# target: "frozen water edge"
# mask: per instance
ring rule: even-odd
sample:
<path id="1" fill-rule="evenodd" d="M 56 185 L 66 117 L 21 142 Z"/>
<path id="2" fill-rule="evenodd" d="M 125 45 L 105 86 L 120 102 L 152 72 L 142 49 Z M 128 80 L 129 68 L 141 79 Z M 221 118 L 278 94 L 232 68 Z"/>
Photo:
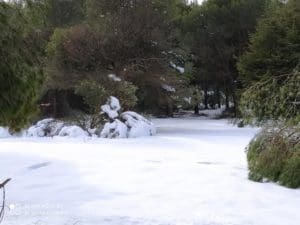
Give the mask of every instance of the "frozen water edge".
<path id="1" fill-rule="evenodd" d="M 247 167 L 244 149 L 257 130 L 253 128 L 237 128 L 231 125 L 225 120 L 207 120 L 199 118 L 187 118 L 183 119 L 157 119 L 153 121 L 157 126 L 158 136 L 134 139 L 99 139 L 45 138 L 41 139 L 19 138 L 0 139 L 0 178 L 13 177 L 12 181 L 7 188 L 7 204 L 13 208 L 6 213 L 3 225 L 28 225 L 32 224 L 67 225 L 118 225 L 137 224 L 188 225 L 298 225 L 300 218 L 299 212 L 300 202 L 300 190 L 291 190 L 272 183 L 255 183 L 247 180 Z"/>

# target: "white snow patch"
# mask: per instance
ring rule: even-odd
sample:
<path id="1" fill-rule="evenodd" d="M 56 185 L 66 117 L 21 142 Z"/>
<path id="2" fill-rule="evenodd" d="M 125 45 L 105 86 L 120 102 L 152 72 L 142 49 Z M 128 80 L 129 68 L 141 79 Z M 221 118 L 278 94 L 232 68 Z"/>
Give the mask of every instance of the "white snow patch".
<path id="1" fill-rule="evenodd" d="M 101 133 L 101 138 L 126 138 L 128 137 L 127 132 L 127 126 L 122 122 L 118 119 L 116 119 L 112 122 L 107 122 L 104 127 Z"/>
<path id="2" fill-rule="evenodd" d="M 273 183 L 258 183 L 249 181 L 245 147 L 259 129 L 252 128 L 238 128 L 230 124 L 225 120 L 210 120 L 203 118 L 186 118 L 182 119 L 154 119 L 158 132 L 157 136 L 135 139 L 87 139 L 9 138 L 0 140 L 0 180 L 9 177 L 13 178 L 6 188 L 6 205 L 14 210 L 7 209 L 4 218 L 3 225 L 37 224 L 42 225 L 54 224 L 115 225 L 148 225 L 152 224 L 177 225 L 299 225 L 300 189 L 292 190 Z"/>
<path id="3" fill-rule="evenodd" d="M 29 128 L 25 133 L 26 136 L 31 137 L 52 137 L 58 135 L 58 134 L 64 125 L 62 122 L 58 122 L 56 121 L 52 118 L 48 118 L 37 122 L 38 123 L 34 125 Z"/>
<path id="4" fill-rule="evenodd" d="M 175 88 L 170 86 L 171 85 L 162 85 L 162 88 L 168 92 L 176 92 L 176 89 Z"/>
<path id="5" fill-rule="evenodd" d="M 75 138 L 81 137 L 85 137 L 89 136 L 88 133 L 78 126 L 74 125 L 72 126 L 64 126 L 61 130 L 58 135 L 59 136 L 66 137 L 64 136 Z"/>
<path id="6" fill-rule="evenodd" d="M 185 101 L 189 104 L 191 104 L 192 100 L 192 97 L 184 97 L 184 101 Z"/>
<path id="7" fill-rule="evenodd" d="M 170 63 L 171 67 L 172 67 L 180 73 L 183 74 L 185 72 L 185 68 L 178 66 L 173 62 L 171 61 Z"/>
<path id="8" fill-rule="evenodd" d="M 109 74 L 108 77 L 110 79 L 113 81 L 117 82 L 121 82 L 123 80 L 115 74 Z"/>
<path id="9" fill-rule="evenodd" d="M 128 111 L 123 113 L 120 116 L 127 126 L 128 128 L 128 137 L 130 138 L 134 138 L 144 136 L 152 136 L 156 134 L 156 130 L 153 123 L 148 120 L 135 112 Z"/>
<path id="10" fill-rule="evenodd" d="M 119 113 L 118 112 L 121 108 L 119 100 L 116 97 L 110 96 L 106 104 L 102 106 L 101 107 L 102 112 L 106 113 L 110 119 L 114 119 L 118 117 Z"/>

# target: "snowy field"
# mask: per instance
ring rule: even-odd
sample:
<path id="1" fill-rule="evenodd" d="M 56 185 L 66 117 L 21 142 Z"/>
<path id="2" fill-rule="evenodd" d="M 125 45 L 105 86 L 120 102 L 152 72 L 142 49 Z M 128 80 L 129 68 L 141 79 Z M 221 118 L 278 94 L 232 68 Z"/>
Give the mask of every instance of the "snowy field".
<path id="1" fill-rule="evenodd" d="M 293 190 L 271 183 L 256 183 L 248 180 L 245 147 L 258 130 L 253 128 L 238 128 L 231 125 L 225 120 L 208 120 L 201 118 L 186 118 L 184 119 L 155 119 L 154 122 L 158 128 L 158 136 L 145 138 L 112 140 L 103 139 L 38 138 L 40 139 L 16 138 L 0 139 L 0 181 L 11 176 L 12 180 L 7 186 L 7 208 L 3 225 L 300 225 L 300 189 Z"/>

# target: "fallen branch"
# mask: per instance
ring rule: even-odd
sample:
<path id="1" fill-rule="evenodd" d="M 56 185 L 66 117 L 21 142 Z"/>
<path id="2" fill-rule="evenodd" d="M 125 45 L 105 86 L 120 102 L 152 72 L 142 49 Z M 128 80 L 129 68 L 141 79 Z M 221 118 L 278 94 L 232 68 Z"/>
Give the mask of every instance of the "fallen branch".
<path id="1" fill-rule="evenodd" d="M 2 183 L 0 185 L 0 189 L 4 187 L 11 179 L 10 177 L 9 179 L 7 179 Z"/>
<path id="2" fill-rule="evenodd" d="M 10 178 L 8 179 L 7 179 L 2 183 L 0 185 L 0 189 L 4 190 L 3 191 L 3 196 L 2 205 L 0 211 L 0 224 L 2 221 L 4 216 L 5 204 L 5 185 L 12 179 Z"/>

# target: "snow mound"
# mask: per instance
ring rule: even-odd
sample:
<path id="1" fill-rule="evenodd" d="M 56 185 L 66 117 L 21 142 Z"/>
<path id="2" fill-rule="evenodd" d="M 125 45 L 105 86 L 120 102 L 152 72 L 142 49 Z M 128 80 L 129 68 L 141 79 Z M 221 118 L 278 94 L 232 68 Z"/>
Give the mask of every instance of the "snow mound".
<path id="1" fill-rule="evenodd" d="M 0 127 L 0 138 L 6 138 L 11 137 L 11 133 L 10 135 L 8 128 L 2 127 Z"/>
<path id="2" fill-rule="evenodd" d="M 119 113 L 118 112 L 121 108 L 119 100 L 116 97 L 110 96 L 106 104 L 101 106 L 101 109 L 103 113 L 107 114 L 107 115 L 110 119 L 114 119 L 118 117 Z"/>
<path id="3" fill-rule="evenodd" d="M 130 138 L 134 138 L 142 136 L 152 136 L 156 134 L 156 130 L 154 124 L 142 116 L 135 112 L 128 111 L 123 113 L 122 113 L 120 117 L 124 122 L 128 128 L 128 137 Z"/>
<path id="4" fill-rule="evenodd" d="M 72 125 L 65 125 L 64 123 L 51 118 L 47 118 L 49 119 L 44 119 L 38 122 L 27 130 L 25 135 L 28 137 L 48 137 L 61 136 L 65 137 L 65 136 L 77 138 L 75 137 L 84 137 L 88 136 L 88 133 L 78 126 Z"/>
<path id="5" fill-rule="evenodd" d="M 101 106 L 102 112 L 107 115 L 110 121 L 105 124 L 103 129 L 100 135 L 103 138 L 134 138 L 144 136 L 151 136 L 155 134 L 156 130 L 152 122 L 151 122 L 142 116 L 135 112 L 129 111 L 119 114 L 121 107 L 119 101 L 116 97 L 111 96 L 105 105 Z"/>
<path id="6" fill-rule="evenodd" d="M 47 118 L 49 119 L 44 119 L 38 122 L 37 123 L 37 124 L 30 127 L 26 132 L 26 136 L 31 137 L 52 137 L 58 135 L 58 134 L 63 127 L 65 125 L 61 122 L 58 122 L 51 118 Z"/>
<path id="7" fill-rule="evenodd" d="M 72 126 L 64 126 L 59 133 L 58 136 L 62 136 L 65 137 L 65 136 L 74 138 L 81 137 L 85 137 L 89 136 L 88 133 L 78 126 L 74 125 Z"/>

